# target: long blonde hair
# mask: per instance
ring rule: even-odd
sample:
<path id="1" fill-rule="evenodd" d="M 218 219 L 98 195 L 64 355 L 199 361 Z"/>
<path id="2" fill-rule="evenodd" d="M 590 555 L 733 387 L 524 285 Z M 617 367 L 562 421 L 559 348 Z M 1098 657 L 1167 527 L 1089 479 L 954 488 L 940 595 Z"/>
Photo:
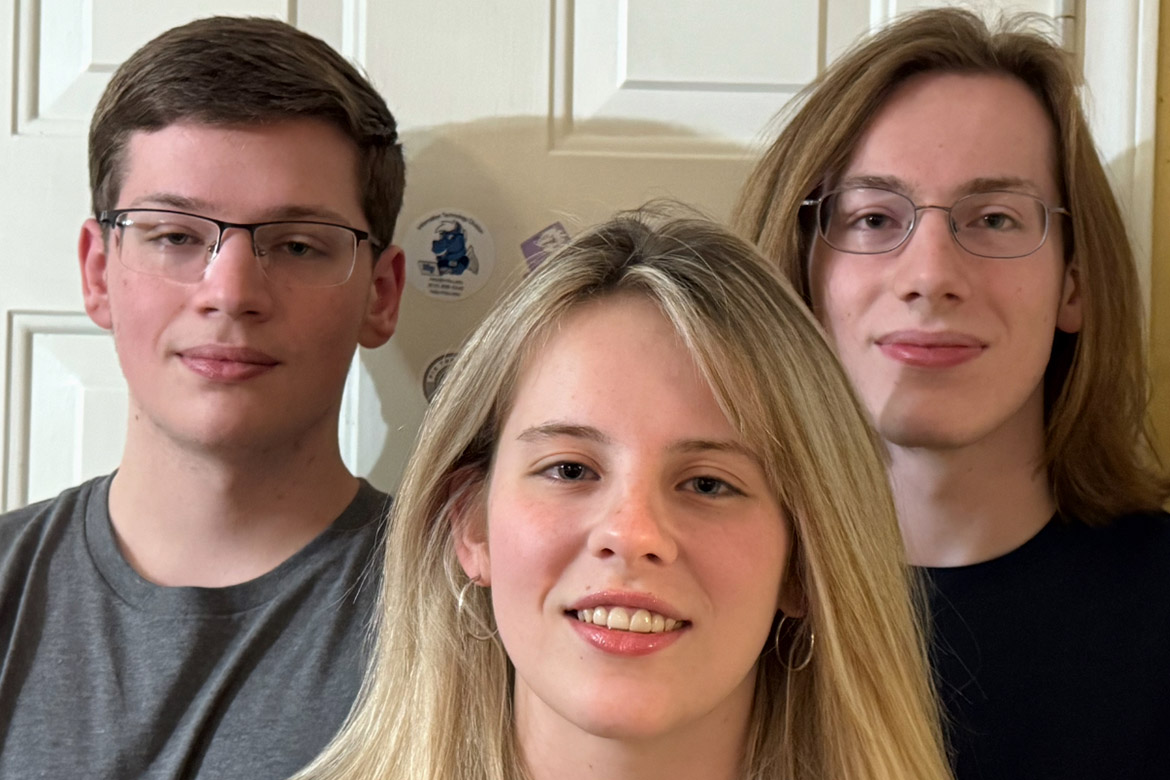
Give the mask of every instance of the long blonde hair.
<path id="1" fill-rule="evenodd" d="M 1128 511 L 1158 507 L 1170 497 L 1170 480 L 1161 470 L 1151 445 L 1147 417 L 1148 391 L 1139 285 L 1132 250 L 1120 213 L 1082 111 L 1073 56 L 1028 27 L 1034 16 L 1005 20 L 993 31 L 973 13 L 958 9 L 932 9 L 908 15 L 851 49 L 802 92 L 787 111 L 788 123 L 748 177 L 734 212 L 733 228 L 773 260 L 811 306 L 807 261 L 816 232 L 808 209 L 801 210 L 801 202 L 830 186 L 846 167 L 864 131 L 895 89 L 914 75 L 931 72 L 1008 75 L 1026 84 L 1044 108 L 1055 128 L 1055 173 L 1068 219 L 1063 220 L 1067 261 L 1075 266 L 1084 320 L 1079 334 L 1057 332 L 1045 379 L 1045 465 L 1057 505 L 1063 514 L 1096 524 Z"/>
<path id="2" fill-rule="evenodd" d="M 710 222 L 691 218 L 666 220 L 635 213 L 620 216 L 574 239 L 500 303 L 469 339 L 426 416 L 392 514 L 375 634 L 376 647 L 359 701 L 340 735 L 300 779 L 511 780 L 528 777 L 514 740 L 511 704 L 513 669 L 498 639 L 482 641 L 470 635 L 484 632 L 457 616 L 457 595 L 467 579 L 457 565 L 452 538 L 453 508 L 483 487 L 524 359 L 578 306 L 617 295 L 639 295 L 656 304 L 687 345 L 731 424 L 758 456 L 795 532 L 794 565 L 809 607 L 799 632 L 761 650 L 744 778 L 788 780 L 936 780 L 949 777 L 916 611 L 918 597 L 902 555 L 895 513 L 876 441 L 838 363 L 807 309 L 750 245 Z M 493 625 L 490 600 L 485 588 L 471 588 L 464 606 L 476 624 Z M 786 671 L 791 643 L 805 647 L 815 632 L 811 663 L 803 671 Z"/>

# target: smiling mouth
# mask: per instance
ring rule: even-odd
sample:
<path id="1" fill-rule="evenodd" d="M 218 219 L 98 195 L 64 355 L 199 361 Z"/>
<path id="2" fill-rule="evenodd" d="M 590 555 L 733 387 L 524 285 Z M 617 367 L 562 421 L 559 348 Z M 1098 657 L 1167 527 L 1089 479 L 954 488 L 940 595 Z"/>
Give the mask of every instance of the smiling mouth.
<path id="1" fill-rule="evenodd" d="M 679 630 L 688 625 L 689 621 L 668 618 L 658 613 L 643 609 L 632 610 L 619 606 L 608 607 L 599 606 L 589 609 L 566 611 L 566 615 L 572 616 L 581 622 L 607 628 L 613 630 L 647 634 L 653 633 L 660 634 Z"/>

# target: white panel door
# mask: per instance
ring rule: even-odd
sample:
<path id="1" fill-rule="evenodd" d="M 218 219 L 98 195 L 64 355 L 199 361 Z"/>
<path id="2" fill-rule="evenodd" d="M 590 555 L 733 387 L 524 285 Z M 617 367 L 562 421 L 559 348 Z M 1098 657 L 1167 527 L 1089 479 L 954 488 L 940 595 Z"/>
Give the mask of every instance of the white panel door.
<path id="1" fill-rule="evenodd" d="M 84 138 L 90 112 L 113 67 L 139 45 L 168 26 L 215 12 L 282 17 L 323 38 L 366 69 L 400 120 L 408 157 L 408 190 L 397 239 L 407 250 L 410 273 L 399 332 L 383 349 L 359 353 L 348 386 L 340 429 L 349 465 L 385 489 L 394 489 L 427 401 L 425 391 L 441 377 L 445 359 L 506 287 L 522 276 L 530 258 L 587 224 L 655 197 L 678 198 L 723 219 L 759 147 L 775 134 L 770 118 L 856 36 L 907 9 L 941 3 L 924 0 L 413 0 L 189 0 L 147 4 L 125 0 L 0 0 L 0 40 L 13 42 L 15 57 L 0 58 L 0 192 L 6 250 L 0 260 L 0 343 L 4 345 L 4 380 L 0 387 L 0 509 L 16 507 L 115 466 L 121 449 L 125 392 L 107 335 L 88 325 L 81 308 L 74 245 L 88 207 Z M 1157 0 L 1080 3 L 1075 0 L 987 0 L 963 5 L 1036 11 L 1061 19 L 1066 45 L 1083 54 L 1093 95 L 1095 128 L 1140 241 L 1149 235 Z M 457 234 L 472 248 L 462 274 L 439 273 L 446 242 Z"/>

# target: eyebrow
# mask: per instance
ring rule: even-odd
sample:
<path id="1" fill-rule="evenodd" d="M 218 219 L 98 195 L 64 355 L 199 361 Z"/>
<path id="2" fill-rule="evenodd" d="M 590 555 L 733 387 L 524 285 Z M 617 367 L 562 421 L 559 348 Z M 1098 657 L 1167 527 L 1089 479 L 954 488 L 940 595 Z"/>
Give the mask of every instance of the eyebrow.
<path id="1" fill-rule="evenodd" d="M 602 444 L 612 444 L 612 439 L 597 428 L 590 426 L 556 422 L 550 422 L 530 427 L 518 434 L 517 440 L 528 442 L 537 442 L 558 437 L 565 437 L 585 439 Z"/>
<path id="2" fill-rule="evenodd" d="M 294 204 L 287 204 L 260 212 L 263 217 L 260 221 L 309 220 L 332 222 L 348 225 L 351 221 L 338 212 L 319 206 L 313 206 Z M 155 192 L 135 198 L 131 203 L 131 207 L 141 207 L 156 206 L 181 210 L 189 210 L 201 215 L 216 209 L 215 205 L 202 199 L 194 198 L 171 192 Z"/>
<path id="3" fill-rule="evenodd" d="M 886 189 L 908 194 L 912 189 L 908 182 L 898 177 L 878 175 L 858 175 L 845 178 L 836 185 L 835 189 L 840 189 L 857 187 Z"/>
<path id="4" fill-rule="evenodd" d="M 963 183 L 956 191 L 959 197 L 971 194 L 1005 190 L 1013 191 L 1025 191 L 1029 194 L 1039 196 L 1041 191 L 1034 181 L 1022 177 L 1005 176 L 1001 177 L 978 177 Z M 909 195 L 915 190 L 908 182 L 896 176 L 876 175 L 859 175 L 847 177 L 838 184 L 836 188 L 861 187 L 886 189 Z"/>
<path id="5" fill-rule="evenodd" d="M 755 453 L 738 441 L 732 440 L 709 440 L 697 439 L 695 440 L 683 440 L 672 445 L 669 450 L 680 453 L 696 453 L 713 451 L 718 452 L 725 452 L 742 456 L 754 462 L 759 463 L 759 459 Z"/>
<path id="6" fill-rule="evenodd" d="M 1031 194 L 1040 195 L 1040 188 L 1032 180 L 1021 177 L 1010 176 L 1006 177 L 985 177 L 973 179 L 965 184 L 961 190 L 965 194 L 977 193 L 1001 190 L 1023 190 Z"/>
<path id="7" fill-rule="evenodd" d="M 606 445 L 614 443 L 612 438 L 593 426 L 553 422 L 527 428 L 519 434 L 516 439 L 527 442 L 537 442 L 557 437 L 567 437 L 583 439 Z M 759 464 L 757 455 L 738 441 L 731 440 L 687 439 L 672 443 L 668 449 L 672 452 L 682 454 L 706 452 L 726 452 L 743 456 Z"/>

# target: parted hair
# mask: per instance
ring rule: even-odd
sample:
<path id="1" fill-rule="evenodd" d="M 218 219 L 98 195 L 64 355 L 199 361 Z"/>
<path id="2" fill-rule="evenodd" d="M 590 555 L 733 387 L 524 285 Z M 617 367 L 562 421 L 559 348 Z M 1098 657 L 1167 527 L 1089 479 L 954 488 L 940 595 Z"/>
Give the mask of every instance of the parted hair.
<path id="1" fill-rule="evenodd" d="M 1075 57 L 1042 34 L 1033 15 L 1004 18 L 993 28 L 972 12 L 958 9 L 933 9 L 910 14 L 853 47 L 798 96 L 782 115 L 788 122 L 749 176 L 734 211 L 733 228 L 775 262 L 811 306 L 808 265 L 815 234 L 815 221 L 801 202 L 830 189 L 846 167 L 863 133 L 894 90 L 915 75 L 931 72 L 1004 75 L 1018 79 L 1034 93 L 1053 124 L 1055 177 L 1069 218 L 1064 219 L 1066 261 L 1074 266 L 1083 312 L 1082 328 L 1076 335 L 1057 331 L 1044 381 L 1045 435 L 1044 463 L 1057 505 L 1063 515 L 1096 525 L 1127 511 L 1158 507 L 1170 497 L 1170 482 L 1154 454 L 1147 415 L 1149 384 L 1142 329 L 1143 309 L 1132 247 L 1082 109 Z"/>
<path id="2" fill-rule="evenodd" d="M 166 31 L 140 48 L 115 71 L 95 110 L 89 133 L 90 183 L 94 215 L 116 207 L 124 176 L 125 152 L 129 138 L 136 131 L 155 131 L 182 121 L 222 125 L 256 124 L 310 118 L 331 122 L 357 146 L 362 208 L 380 248 L 391 243 L 405 188 L 405 167 L 395 119 L 381 96 L 359 71 L 324 41 L 275 19 L 218 16 L 201 19 Z"/>
<path id="3" fill-rule="evenodd" d="M 468 580 L 457 562 L 452 535 L 466 502 L 482 500 L 496 445 L 526 363 L 566 317 L 580 307 L 634 295 L 654 303 L 683 340 L 732 426 L 763 464 L 768 481 L 794 530 L 793 570 L 808 603 L 798 630 L 761 649 L 743 778 L 796 780 L 933 780 L 949 777 L 917 613 L 921 602 L 915 579 L 903 561 L 895 513 L 877 442 L 821 330 L 793 291 L 748 243 L 705 219 L 665 217 L 660 209 L 624 214 L 575 238 L 501 301 L 467 341 L 426 415 L 390 519 L 383 580 L 373 630 L 376 645 L 361 693 L 344 729 L 299 779 L 382 778 L 389 780 L 514 780 L 528 777 L 514 736 L 511 697 L 515 672 L 498 637 L 485 642 L 473 637 L 494 625 L 489 589 L 472 586 L 459 615 L 459 593 Z M 808 668 L 787 672 L 793 644 L 801 658 L 813 632 L 815 647 Z"/>

